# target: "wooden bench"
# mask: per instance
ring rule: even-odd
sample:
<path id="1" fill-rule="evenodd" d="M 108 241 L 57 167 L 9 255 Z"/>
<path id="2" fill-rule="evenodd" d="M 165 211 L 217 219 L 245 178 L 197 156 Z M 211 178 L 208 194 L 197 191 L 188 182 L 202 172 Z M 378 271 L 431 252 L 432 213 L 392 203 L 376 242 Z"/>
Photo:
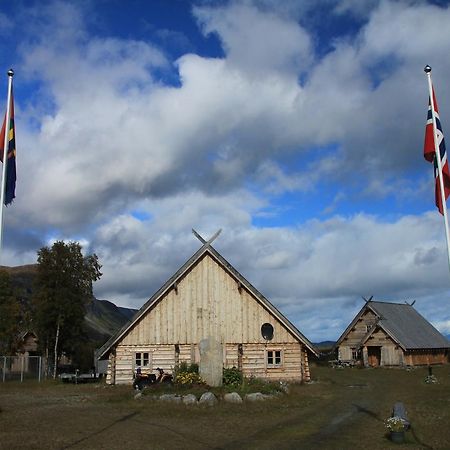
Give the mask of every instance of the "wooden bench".
<path id="1" fill-rule="evenodd" d="M 403 423 L 404 423 L 405 430 L 408 430 L 410 427 L 410 422 L 407 416 L 406 408 L 402 402 L 396 402 L 393 407 L 392 412 L 392 417 L 399 417 L 401 418 Z"/>

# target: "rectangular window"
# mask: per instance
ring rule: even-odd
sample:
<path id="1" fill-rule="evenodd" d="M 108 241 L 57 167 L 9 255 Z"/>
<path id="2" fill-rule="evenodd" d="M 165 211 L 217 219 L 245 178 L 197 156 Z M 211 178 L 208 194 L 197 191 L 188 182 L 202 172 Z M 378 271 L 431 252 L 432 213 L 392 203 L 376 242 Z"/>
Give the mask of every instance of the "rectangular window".
<path id="1" fill-rule="evenodd" d="M 282 354 L 281 350 L 268 350 L 267 353 L 267 365 L 268 367 L 272 367 L 281 366 L 282 360 Z"/>
<path id="2" fill-rule="evenodd" d="M 358 351 L 354 348 L 351 349 L 352 353 L 352 358 L 353 360 L 357 360 L 358 358 Z"/>
<path id="3" fill-rule="evenodd" d="M 145 366 L 144 367 L 149 365 L 149 353 L 147 352 L 139 352 L 135 354 L 135 365 L 136 367 L 140 366 L 139 367 Z"/>

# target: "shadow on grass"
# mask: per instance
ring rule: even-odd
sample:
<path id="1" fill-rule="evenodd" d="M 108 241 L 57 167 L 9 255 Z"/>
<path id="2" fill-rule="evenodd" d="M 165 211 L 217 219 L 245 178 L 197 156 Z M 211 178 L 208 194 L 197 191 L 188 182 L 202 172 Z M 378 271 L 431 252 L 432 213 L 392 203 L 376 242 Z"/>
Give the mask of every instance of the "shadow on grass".
<path id="1" fill-rule="evenodd" d="M 421 441 L 417 436 L 413 427 L 411 427 L 410 430 L 413 437 L 416 442 L 422 447 L 428 449 L 433 449 L 433 447 L 426 444 Z"/>
<path id="2" fill-rule="evenodd" d="M 383 421 L 377 414 L 372 411 L 361 406 L 356 404 L 352 404 L 356 409 L 358 413 L 363 413 L 370 416 L 371 417 L 378 421 L 383 422 Z"/>
<path id="3" fill-rule="evenodd" d="M 137 419 L 139 412 L 135 411 L 120 418 L 114 421 L 110 424 L 94 432 L 89 434 L 78 440 L 66 446 L 61 447 L 61 450 L 69 449 L 75 447 L 80 444 L 87 441 L 93 437 L 105 432 L 120 423 L 132 420 L 135 422 L 139 422 L 145 424 L 146 427 L 152 426 L 160 429 L 164 429 L 184 439 L 189 438 L 190 442 L 194 441 L 199 444 L 209 447 L 209 444 L 193 438 L 192 436 L 187 436 L 179 432 L 175 429 L 164 425 L 160 423 L 153 423 Z"/>
<path id="4" fill-rule="evenodd" d="M 368 415 L 374 418 L 375 420 L 383 422 L 383 420 L 375 413 L 374 412 L 367 409 L 356 404 L 352 404 L 357 410 L 357 411 Z M 416 443 L 420 445 L 422 447 L 427 449 L 431 449 L 434 448 L 430 446 L 421 441 L 416 434 L 414 428 L 410 426 L 409 430 Z M 389 434 L 386 434 L 386 437 L 389 438 Z"/>
<path id="5" fill-rule="evenodd" d="M 134 412 L 129 414 L 128 414 L 116 420 L 109 425 L 86 436 L 68 445 L 61 448 L 61 450 L 69 449 L 93 437 L 94 436 L 98 435 L 109 429 L 113 427 L 117 424 L 129 420 L 134 417 L 138 414 L 138 412 Z"/>

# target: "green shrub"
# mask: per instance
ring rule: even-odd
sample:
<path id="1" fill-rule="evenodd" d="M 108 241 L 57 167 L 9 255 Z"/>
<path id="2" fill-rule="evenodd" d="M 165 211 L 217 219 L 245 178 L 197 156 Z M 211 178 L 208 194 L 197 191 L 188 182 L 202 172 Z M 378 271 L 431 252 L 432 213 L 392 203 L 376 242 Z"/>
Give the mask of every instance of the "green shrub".
<path id="1" fill-rule="evenodd" d="M 205 383 L 199 375 L 199 368 L 198 364 L 193 363 L 188 365 L 188 362 L 182 362 L 175 368 L 174 373 L 174 382 L 177 384 L 184 385 L 201 384 Z"/>
<path id="2" fill-rule="evenodd" d="M 235 367 L 231 367 L 233 368 L 224 368 L 223 371 L 223 384 L 225 385 L 234 386 L 236 387 L 241 385 L 243 381 L 243 376 L 241 371 Z"/>
<path id="3" fill-rule="evenodd" d="M 177 373 L 199 373 L 199 368 L 198 364 L 195 363 L 189 364 L 186 362 L 182 362 L 175 368 L 174 372 Z"/>
<path id="4" fill-rule="evenodd" d="M 198 375 L 199 371 L 199 365 L 195 363 L 192 363 L 188 368 L 188 372 L 193 373 L 197 373 Z"/>
<path id="5" fill-rule="evenodd" d="M 279 382 L 275 381 L 269 381 L 251 376 L 244 378 L 241 388 L 243 394 L 255 392 L 260 392 L 264 394 L 273 394 L 282 391 L 281 387 Z"/>
<path id="6" fill-rule="evenodd" d="M 199 384 L 204 384 L 204 382 L 198 373 L 192 372 L 178 372 L 174 380 L 176 384 L 186 385 Z"/>

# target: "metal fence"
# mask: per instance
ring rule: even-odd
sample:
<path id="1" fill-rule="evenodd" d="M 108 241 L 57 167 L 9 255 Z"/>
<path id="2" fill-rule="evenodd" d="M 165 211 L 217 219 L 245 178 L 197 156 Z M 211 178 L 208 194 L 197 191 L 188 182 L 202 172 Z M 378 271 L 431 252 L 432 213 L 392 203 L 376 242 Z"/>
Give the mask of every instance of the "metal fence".
<path id="1" fill-rule="evenodd" d="M 0 356 L 0 382 L 13 381 L 35 380 L 40 382 L 44 377 L 46 369 L 46 358 L 39 356 Z"/>

